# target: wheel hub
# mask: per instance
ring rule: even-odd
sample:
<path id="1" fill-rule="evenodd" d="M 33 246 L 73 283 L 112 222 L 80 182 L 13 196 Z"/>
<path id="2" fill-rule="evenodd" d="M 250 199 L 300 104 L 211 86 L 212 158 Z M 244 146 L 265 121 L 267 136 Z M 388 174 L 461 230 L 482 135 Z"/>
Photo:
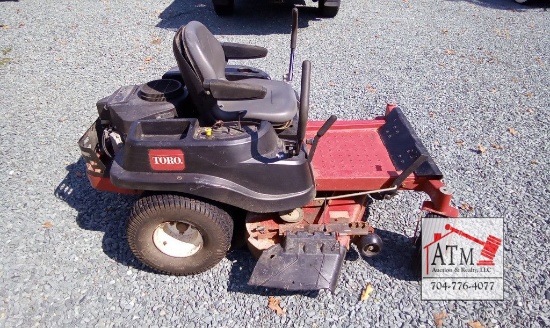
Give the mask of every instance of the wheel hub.
<path id="1" fill-rule="evenodd" d="M 198 252 L 203 247 L 203 238 L 199 231 L 191 225 L 186 223 L 173 221 L 160 224 L 153 233 L 153 241 L 156 247 L 163 253 L 170 256 L 180 258 L 192 256 Z"/>

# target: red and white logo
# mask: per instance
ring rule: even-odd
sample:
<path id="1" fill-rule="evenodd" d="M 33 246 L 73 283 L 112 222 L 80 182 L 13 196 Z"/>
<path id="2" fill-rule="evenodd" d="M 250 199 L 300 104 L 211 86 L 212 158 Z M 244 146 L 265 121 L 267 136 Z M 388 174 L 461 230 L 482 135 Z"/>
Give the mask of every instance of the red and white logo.
<path id="1" fill-rule="evenodd" d="M 149 152 L 149 162 L 152 169 L 156 171 L 181 171 L 185 169 L 185 163 L 183 151 L 179 149 L 150 149 Z"/>

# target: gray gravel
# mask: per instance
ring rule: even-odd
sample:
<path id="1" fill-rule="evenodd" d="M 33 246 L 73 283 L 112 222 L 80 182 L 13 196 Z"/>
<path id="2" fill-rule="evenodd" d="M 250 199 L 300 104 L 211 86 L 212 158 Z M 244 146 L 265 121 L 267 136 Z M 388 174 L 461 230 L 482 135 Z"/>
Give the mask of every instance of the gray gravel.
<path id="1" fill-rule="evenodd" d="M 420 301 L 420 287 L 407 266 L 412 252 L 406 237 L 412 235 L 423 195 L 402 193 L 390 201 L 373 204 L 371 221 L 381 230 L 387 246 L 381 257 L 366 261 L 349 252 L 336 293 L 277 293 L 287 314 L 280 317 L 267 308 L 268 291 L 245 285 L 255 261 L 245 250 L 231 253 L 212 270 L 196 276 L 179 278 L 153 274 L 133 258 L 124 239 L 125 220 L 135 198 L 96 192 L 88 185 L 76 141 L 96 117 L 95 102 L 123 85 L 141 83 L 158 77 L 175 64 L 170 45 L 175 29 L 193 19 L 205 22 L 221 40 L 263 45 L 271 49 L 268 58 L 251 62 L 277 77 L 285 73 L 288 57 L 289 6 L 249 0 L 237 1 L 237 15 L 228 19 L 216 17 L 208 0 L 116 0 L 0 1 L 0 72 L 1 77 L 0 166 L 0 236 L 0 327 L 123 326 L 193 327 L 290 326 L 325 327 L 353 326 L 402 327 L 434 327 L 433 312 L 447 311 L 446 327 L 464 327 L 471 319 L 490 327 L 550 327 L 549 237 L 550 211 L 549 148 L 550 18 L 545 4 L 526 8 L 509 0 L 434 1 L 430 0 L 345 0 L 336 19 L 316 19 L 314 10 L 302 9 L 296 63 L 309 58 L 313 63 L 311 117 L 319 120 L 336 113 L 341 119 L 366 119 L 382 114 L 386 101 L 399 103 L 443 172 L 458 204 L 468 203 L 474 210 L 461 212 L 462 216 L 505 217 L 505 300 L 501 302 Z M 369 281 L 376 289 L 368 301 L 358 302 L 361 290 Z M 479 143 L 488 149 L 482 155 L 476 151 Z"/>

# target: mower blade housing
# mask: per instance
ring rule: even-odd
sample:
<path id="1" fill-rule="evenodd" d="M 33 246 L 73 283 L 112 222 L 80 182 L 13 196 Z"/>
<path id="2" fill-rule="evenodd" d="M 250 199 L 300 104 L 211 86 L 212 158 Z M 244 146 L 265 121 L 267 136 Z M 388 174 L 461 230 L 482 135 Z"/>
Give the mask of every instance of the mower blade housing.
<path id="1" fill-rule="evenodd" d="M 347 249 L 339 243 L 333 233 L 327 234 L 319 231 L 312 234 L 305 232 L 298 232 L 294 234 L 288 234 L 282 243 L 273 246 L 262 253 L 256 265 L 249 281 L 249 285 L 259 286 L 289 290 L 310 290 L 329 289 L 334 292 Z"/>

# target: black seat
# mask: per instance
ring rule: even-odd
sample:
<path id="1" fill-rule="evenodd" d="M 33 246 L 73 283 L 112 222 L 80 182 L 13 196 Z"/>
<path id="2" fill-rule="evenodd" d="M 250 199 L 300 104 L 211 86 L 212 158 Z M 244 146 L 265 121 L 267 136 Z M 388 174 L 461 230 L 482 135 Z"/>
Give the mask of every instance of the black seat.
<path id="1" fill-rule="evenodd" d="M 221 44 L 204 25 L 196 21 L 192 21 L 178 30 L 174 39 L 174 53 L 180 70 L 188 88 L 190 96 L 200 112 L 203 119 L 211 119 L 228 121 L 240 119 L 265 120 L 277 124 L 283 124 L 291 120 L 296 114 L 298 110 L 298 103 L 296 94 L 290 85 L 281 81 L 277 81 L 254 78 L 249 78 L 237 81 L 228 81 L 225 76 L 226 60 L 236 58 L 257 58 L 265 56 L 267 52 L 266 48 L 230 43 Z"/>

